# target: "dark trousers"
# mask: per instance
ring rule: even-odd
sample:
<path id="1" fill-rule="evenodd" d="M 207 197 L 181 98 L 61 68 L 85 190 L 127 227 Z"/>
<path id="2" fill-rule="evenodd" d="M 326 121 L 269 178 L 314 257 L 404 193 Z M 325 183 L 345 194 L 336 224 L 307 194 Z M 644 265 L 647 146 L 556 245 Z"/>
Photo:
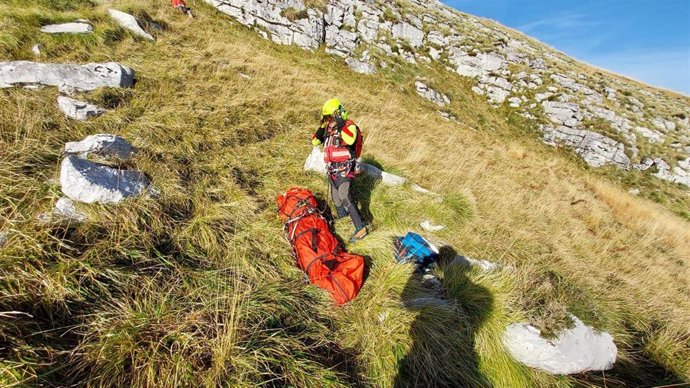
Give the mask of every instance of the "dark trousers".
<path id="1" fill-rule="evenodd" d="M 335 204 L 336 208 L 341 208 L 348 212 L 356 230 L 359 230 L 364 227 L 364 224 L 357 208 L 353 200 L 352 201 L 351 187 L 353 179 L 351 178 L 335 177 L 331 176 L 329 179 L 332 198 Z"/>

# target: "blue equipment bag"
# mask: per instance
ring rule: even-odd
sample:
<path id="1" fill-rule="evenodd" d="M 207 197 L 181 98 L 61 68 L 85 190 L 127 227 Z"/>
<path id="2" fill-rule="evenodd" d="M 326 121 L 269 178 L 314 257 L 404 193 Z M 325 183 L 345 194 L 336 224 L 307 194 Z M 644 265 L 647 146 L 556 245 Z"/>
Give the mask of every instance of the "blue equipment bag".
<path id="1" fill-rule="evenodd" d="M 438 259 L 439 253 L 438 249 L 421 236 L 413 232 L 409 232 L 403 237 L 396 237 L 395 241 L 396 253 L 396 259 L 398 263 L 405 263 L 407 262 L 416 263 L 420 269 L 426 268 L 429 265 Z"/>

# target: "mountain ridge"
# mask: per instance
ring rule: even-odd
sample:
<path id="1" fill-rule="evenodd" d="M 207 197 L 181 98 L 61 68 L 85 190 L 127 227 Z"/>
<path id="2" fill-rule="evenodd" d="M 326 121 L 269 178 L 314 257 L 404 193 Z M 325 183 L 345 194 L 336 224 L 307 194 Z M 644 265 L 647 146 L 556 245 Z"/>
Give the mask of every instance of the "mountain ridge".
<path id="1" fill-rule="evenodd" d="M 643 83 L 573 58 L 534 38 L 490 19 L 473 16 L 434 0 L 380 1 L 303 2 L 298 0 L 270 1 L 204 0 L 244 24 L 258 29 L 262 36 L 281 44 L 294 44 L 306 49 L 313 50 L 323 46 L 328 53 L 341 57 L 356 72 L 371 73 L 385 70 L 389 61 L 399 60 L 420 68 L 436 63 L 459 75 L 479 80 L 472 89 L 475 93 L 487 96 L 490 103 L 497 106 L 508 102 L 541 131 L 547 144 L 564 145 L 571 148 L 593 167 L 612 164 L 624 170 L 639 170 L 658 178 L 690 186 L 690 98 L 652 86 L 640 87 Z"/>

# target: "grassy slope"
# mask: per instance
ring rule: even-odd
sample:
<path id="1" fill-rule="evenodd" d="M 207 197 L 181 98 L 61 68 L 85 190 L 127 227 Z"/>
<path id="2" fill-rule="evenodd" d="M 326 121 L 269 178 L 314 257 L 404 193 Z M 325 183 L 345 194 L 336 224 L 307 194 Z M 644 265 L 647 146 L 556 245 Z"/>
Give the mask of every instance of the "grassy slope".
<path id="1" fill-rule="evenodd" d="M 690 303 L 688 299 L 689 226 L 657 205 L 635 198 L 593 174 L 567 153 L 556 153 L 534 141 L 527 125 L 508 111 L 490 109 L 463 80 L 438 69 L 422 70 L 432 83 L 444 84 L 454 102 L 450 108 L 462 123 L 445 122 L 413 92 L 413 77 L 420 69 L 397 65 L 392 72 L 373 77 L 352 74 L 341 62 L 321 53 L 309 54 L 296 48 L 276 46 L 237 26 L 207 6 L 197 6 L 198 18 L 192 22 L 169 10 L 166 2 L 113 2 L 120 7 L 167 24 L 155 44 L 137 39 L 115 26 L 101 10 L 56 0 L 0 1 L 0 53 L 3 59 L 32 59 L 31 45 L 41 42 L 48 62 L 120 61 L 138 71 L 135 90 L 103 90 L 83 97 L 115 109 L 100 118 L 81 124 L 65 119 L 55 106 L 56 90 L 0 90 L 0 229 L 10 232 L 10 241 L 0 252 L 0 311 L 5 312 L 0 327 L 0 382 L 57 384 L 73 381 L 105 386 L 253 385 L 336 386 L 360 385 L 389 386 L 409 377 L 398 373 L 400 362 L 415 368 L 419 384 L 432 380 L 461 385 L 540 386 L 611 383 L 648 384 L 690 379 Z M 392 188 L 361 181 L 357 196 L 369 202 L 375 232 L 350 250 L 371 257 L 370 275 L 359 298 L 344 308 L 334 308 L 319 290 L 304 285 L 302 275 L 294 266 L 272 203 L 274 196 L 294 185 L 309 187 L 325 198 L 326 180 L 302 171 L 302 163 L 311 148 L 306 138 L 316 122 L 319 104 L 338 94 L 367 133 L 367 157 L 441 194 L 442 202 L 404 188 Z M 80 206 L 94 221 L 83 225 L 43 225 L 35 216 L 50 209 L 61 193 L 56 182 L 62 145 L 94 133 L 121 134 L 142 150 L 133 165 L 149 174 L 162 196 L 158 199 L 136 199 L 115 207 Z M 553 377 L 515 364 L 500 345 L 500 334 L 507 323 L 526 318 L 548 330 L 564 326 L 565 308 L 615 337 L 621 353 L 615 371 L 574 377 Z M 449 227 L 436 236 L 463 254 L 498 261 L 511 267 L 490 275 L 450 267 L 437 270 L 453 308 L 409 311 L 399 301 L 428 294 L 406 267 L 393 265 L 390 236 L 413 229 L 426 217 Z M 35 35 L 38 25 L 85 16 L 96 23 L 96 36 L 82 37 Z M 340 236 L 348 237 L 351 227 L 346 220 L 336 224 Z M 61 12 L 49 11 L 47 5 L 63 7 Z"/>

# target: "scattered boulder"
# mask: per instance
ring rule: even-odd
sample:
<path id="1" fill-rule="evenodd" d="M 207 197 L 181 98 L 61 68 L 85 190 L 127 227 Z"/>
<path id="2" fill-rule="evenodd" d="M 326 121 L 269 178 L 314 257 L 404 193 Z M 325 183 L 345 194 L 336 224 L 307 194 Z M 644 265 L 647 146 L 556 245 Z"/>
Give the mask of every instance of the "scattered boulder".
<path id="1" fill-rule="evenodd" d="M 82 22 L 73 22 L 69 23 L 55 24 L 48 25 L 41 27 L 40 31 L 45 33 L 54 34 L 65 33 L 78 34 L 91 33 L 93 32 L 93 28 L 90 24 Z"/>
<path id="2" fill-rule="evenodd" d="M 60 175 L 60 181 L 63 193 L 70 199 L 81 202 L 90 203 L 116 204 L 129 197 L 137 196 L 144 193 L 149 185 L 149 181 L 144 174 L 138 171 L 125 170 L 111 167 L 73 156 L 67 156 L 62 160 Z"/>
<path id="3" fill-rule="evenodd" d="M 77 142 L 68 142 L 65 146 L 65 153 L 75 155 L 84 159 L 88 158 L 90 154 L 106 159 L 112 158 L 122 160 L 126 160 L 130 158 L 136 153 L 136 149 L 124 139 L 121 137 L 109 134 L 98 134 L 87 136 L 84 140 Z"/>
<path id="4" fill-rule="evenodd" d="M 13 62 L 0 62 L 0 88 L 14 87 L 57 86 L 61 88 L 68 88 L 81 91 L 88 91 L 103 87 L 133 87 L 135 80 L 135 74 L 132 69 L 114 62 L 102 63 L 91 63 L 82 65 L 74 64 L 41 63 L 25 61 L 15 61 Z"/>
<path id="5" fill-rule="evenodd" d="M 57 102 L 60 109 L 66 116 L 80 121 L 84 121 L 92 117 L 96 117 L 104 113 L 105 110 L 95 105 L 64 96 L 57 96 Z"/>
<path id="6" fill-rule="evenodd" d="M 418 94 L 423 97 L 430 101 L 431 101 L 440 106 L 444 106 L 450 103 L 450 99 L 446 95 L 439 92 L 431 88 L 421 81 L 417 80 L 419 81 L 415 81 L 415 87 Z"/>
<path id="7" fill-rule="evenodd" d="M 585 325 L 576 316 L 571 316 L 575 326 L 562 333 L 554 340 L 542 339 L 540 330 L 528 324 L 522 323 L 514 323 L 508 326 L 503 336 L 503 341 L 508 350 L 514 358 L 525 365 L 559 375 L 575 374 L 590 371 L 598 371 L 611 369 L 616 361 L 617 353 L 617 348 L 611 335 L 605 332 L 599 333 L 590 327 Z"/>
<path id="8" fill-rule="evenodd" d="M 40 57 L 42 53 L 41 54 L 40 44 L 34 44 L 36 45 L 32 46 L 32 52 L 36 58 L 38 58 Z"/>
<path id="9" fill-rule="evenodd" d="M 154 37 L 142 29 L 138 23 L 135 17 L 127 13 L 118 10 L 112 9 L 108 9 L 109 14 L 119 25 L 135 34 L 144 38 L 148 40 L 155 41 Z"/>

